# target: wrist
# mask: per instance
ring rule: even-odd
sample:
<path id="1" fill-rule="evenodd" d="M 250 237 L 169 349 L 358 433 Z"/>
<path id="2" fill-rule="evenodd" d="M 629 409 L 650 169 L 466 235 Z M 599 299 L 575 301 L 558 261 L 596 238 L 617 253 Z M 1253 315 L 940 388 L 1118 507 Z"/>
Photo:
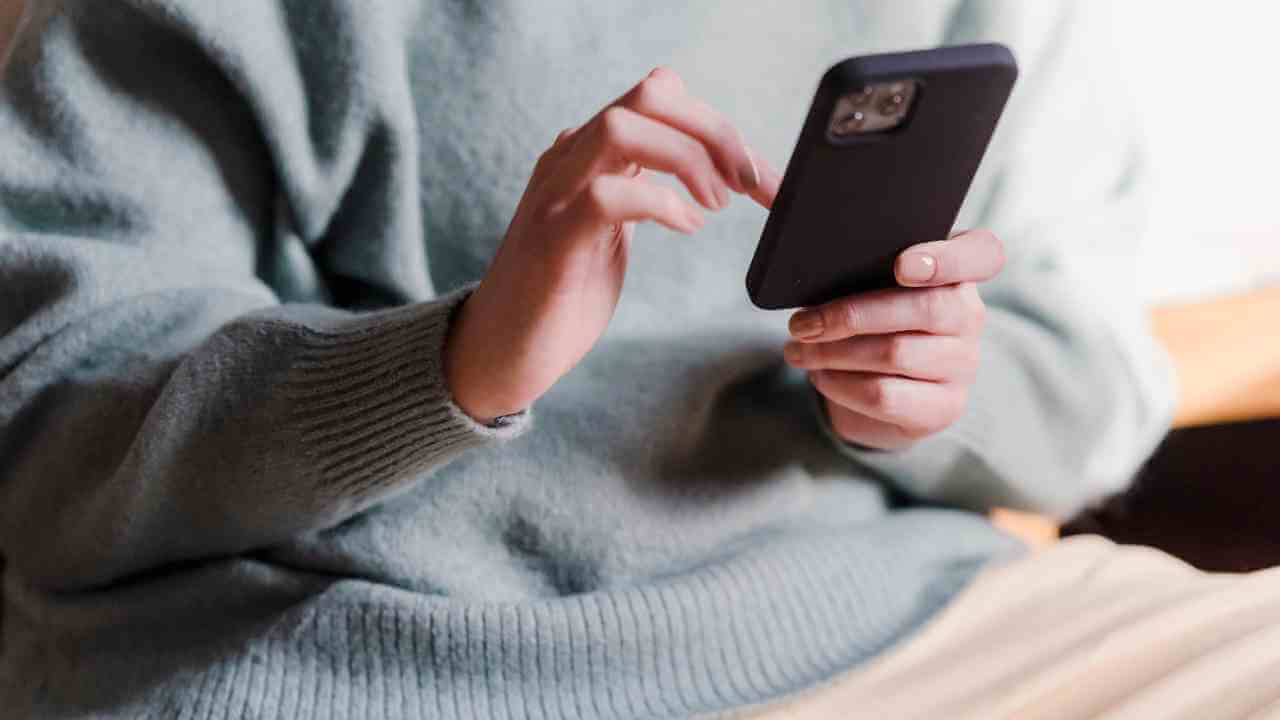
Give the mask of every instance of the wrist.
<path id="1" fill-rule="evenodd" d="M 476 294 L 472 293 L 456 310 L 445 341 L 442 356 L 445 382 L 455 405 L 478 423 L 489 426 L 501 425 L 504 420 L 524 412 L 532 403 L 532 399 L 524 400 L 504 394 L 495 379 L 503 376 L 501 350 L 494 350 L 495 343 L 491 343 L 474 316 Z"/>

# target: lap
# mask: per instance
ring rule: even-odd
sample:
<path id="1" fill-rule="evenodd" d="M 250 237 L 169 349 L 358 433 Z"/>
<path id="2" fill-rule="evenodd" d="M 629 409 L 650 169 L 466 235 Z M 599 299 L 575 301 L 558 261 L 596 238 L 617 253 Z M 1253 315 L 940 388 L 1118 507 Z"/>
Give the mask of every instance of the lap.
<path id="1" fill-rule="evenodd" d="M 904 718 L 1253 717 L 1280 715 L 1280 569 L 1244 575 L 1205 574 L 1153 548 L 1116 545 L 1095 535 L 1068 539 L 1013 562 L 988 569 L 916 636 L 828 685 L 742 716 L 754 720 L 809 720 L 813 718 L 884 717 Z"/>

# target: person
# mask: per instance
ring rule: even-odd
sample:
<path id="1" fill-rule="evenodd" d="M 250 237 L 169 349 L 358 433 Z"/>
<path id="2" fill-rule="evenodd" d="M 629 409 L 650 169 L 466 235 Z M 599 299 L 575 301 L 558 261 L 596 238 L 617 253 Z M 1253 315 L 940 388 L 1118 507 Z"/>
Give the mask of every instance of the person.
<path id="1" fill-rule="evenodd" d="M 735 4 L 396 2 L 389 1 L 29 3 L 5 54 L 0 154 L 0 548 L 4 563 L 0 704 L 18 717 L 673 717 L 814 711 L 839 718 L 873 708 L 976 708 L 1042 697 L 1056 711 L 1091 697 L 1000 685 L 1029 657 L 1018 637 L 1054 654 L 1100 625 L 1065 597 L 1113 602 L 1087 570 L 1120 560 L 1100 540 L 1032 556 L 973 511 L 1004 504 L 1064 516 L 1122 483 L 1164 430 L 1173 404 L 1168 364 L 1146 335 L 1122 270 L 1132 260 L 1137 154 L 1083 5 L 814 3 L 802 9 Z M 959 224 L 980 229 L 910 248 L 895 266 L 903 286 L 781 316 L 750 309 L 740 283 L 779 173 L 820 71 L 845 55 L 980 40 L 1004 40 L 1021 55 L 1024 75 Z M 954 624 L 978 617 L 992 646 L 955 644 Z M 1001 647 L 987 612 L 1011 629 Z"/>

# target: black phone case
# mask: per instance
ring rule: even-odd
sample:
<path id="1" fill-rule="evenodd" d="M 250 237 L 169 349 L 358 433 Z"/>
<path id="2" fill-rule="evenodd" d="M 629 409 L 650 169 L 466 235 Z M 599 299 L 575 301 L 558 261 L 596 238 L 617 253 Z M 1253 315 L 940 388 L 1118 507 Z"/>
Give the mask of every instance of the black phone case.
<path id="1" fill-rule="evenodd" d="M 765 310 L 817 305 L 851 293 L 895 285 L 893 263 L 903 249 L 919 242 L 944 239 L 951 230 L 1017 76 L 1016 60 L 1004 45 L 984 44 L 850 58 L 832 67 L 823 76 L 765 226 L 745 281 L 752 302 Z M 903 124 L 889 131 L 838 139 L 828 136 L 829 120 L 839 97 L 872 83 L 906 79 L 918 81 L 916 97 Z"/>

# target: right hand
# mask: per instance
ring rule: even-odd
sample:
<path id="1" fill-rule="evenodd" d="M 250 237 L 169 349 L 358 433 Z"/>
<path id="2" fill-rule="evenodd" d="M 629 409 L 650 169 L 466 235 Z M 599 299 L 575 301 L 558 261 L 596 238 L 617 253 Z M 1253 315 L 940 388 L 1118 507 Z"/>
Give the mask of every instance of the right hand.
<path id="1" fill-rule="evenodd" d="M 738 131 L 702 101 L 688 94 L 676 73 L 660 67 L 581 127 L 564 131 L 539 159 L 502 244 L 480 285 L 457 312 L 445 349 L 445 373 L 456 403 L 480 423 L 527 408 L 580 361 L 602 335 L 616 307 L 623 284 L 634 222 L 651 220 L 679 232 L 692 233 L 703 225 L 703 214 L 674 189 L 648 181 L 646 170 L 675 174 L 699 205 L 714 211 L 727 206 L 730 191 L 747 194 L 768 208 L 778 188 L 779 176 L 747 149 Z"/>

